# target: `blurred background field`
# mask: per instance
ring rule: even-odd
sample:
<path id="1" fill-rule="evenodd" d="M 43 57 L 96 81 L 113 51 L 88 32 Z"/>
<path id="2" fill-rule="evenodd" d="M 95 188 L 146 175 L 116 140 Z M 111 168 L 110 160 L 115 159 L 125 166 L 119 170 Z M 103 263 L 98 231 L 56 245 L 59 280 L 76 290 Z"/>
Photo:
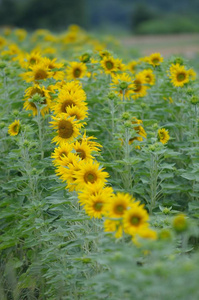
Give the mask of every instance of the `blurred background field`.
<path id="1" fill-rule="evenodd" d="M 199 32 L 199 24 L 198 20 L 199 4 L 199 0 L 149 0 L 103 0 L 99 1 L 85 0 L 6 0 L 0 0 L 0 25 L 9 25 L 28 28 L 26 29 L 47 28 L 53 30 L 64 30 L 70 23 L 75 23 L 87 29 L 114 29 L 116 31 L 125 30 L 130 33 L 139 34 L 166 34 L 195 32 Z"/>
<path id="2" fill-rule="evenodd" d="M 117 38 L 127 49 L 135 48 L 143 55 L 147 55 L 153 52 L 160 52 L 166 56 L 173 54 L 182 54 L 190 58 L 199 52 L 199 20 L 198 16 L 199 10 L 199 0 L 149 0 L 103 0 L 99 1 L 83 0 L 0 0 L 0 27 L 8 26 L 12 28 L 24 28 L 30 31 L 39 28 L 43 28 L 48 29 L 56 33 L 64 30 L 71 24 L 76 24 L 92 33 L 99 34 L 110 34 Z"/>

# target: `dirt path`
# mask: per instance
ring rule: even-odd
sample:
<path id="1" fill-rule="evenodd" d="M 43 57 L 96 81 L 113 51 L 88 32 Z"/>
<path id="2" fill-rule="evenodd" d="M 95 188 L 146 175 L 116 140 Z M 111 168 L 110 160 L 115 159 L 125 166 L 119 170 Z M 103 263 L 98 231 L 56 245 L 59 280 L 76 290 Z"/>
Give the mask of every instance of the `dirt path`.
<path id="1" fill-rule="evenodd" d="M 183 55 L 189 58 L 193 58 L 197 54 L 199 54 L 199 34 L 178 34 L 174 35 L 162 35 L 132 36 L 121 38 L 121 42 L 125 47 L 138 49 L 141 55 L 148 55 L 155 52 L 159 52 L 165 56 L 169 56 L 173 54 Z"/>

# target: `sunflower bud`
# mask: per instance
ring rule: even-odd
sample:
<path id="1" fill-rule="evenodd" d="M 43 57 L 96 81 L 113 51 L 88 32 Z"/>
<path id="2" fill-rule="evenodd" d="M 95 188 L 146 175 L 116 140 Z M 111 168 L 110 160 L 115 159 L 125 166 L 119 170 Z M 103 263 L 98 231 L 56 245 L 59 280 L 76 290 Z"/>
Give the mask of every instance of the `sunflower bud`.
<path id="1" fill-rule="evenodd" d="M 130 114 L 128 112 L 124 112 L 122 115 L 122 119 L 125 120 L 129 120 L 130 118 Z"/>
<path id="2" fill-rule="evenodd" d="M 90 58 L 90 54 L 88 53 L 84 53 L 80 58 L 81 62 L 85 63 L 89 62 Z"/>
<path id="3" fill-rule="evenodd" d="M 5 122 L 1 122 L 0 125 L 0 127 L 1 129 L 5 127 Z"/>
<path id="4" fill-rule="evenodd" d="M 6 67 L 6 63 L 2 61 L 0 61 L 0 69 L 4 69 Z"/>
<path id="5" fill-rule="evenodd" d="M 121 82 L 119 86 L 121 90 L 123 90 L 127 89 L 128 85 L 126 82 Z"/>
<path id="6" fill-rule="evenodd" d="M 111 91 L 108 95 L 108 98 L 111 100 L 115 99 L 116 95 L 112 92 Z"/>
<path id="7" fill-rule="evenodd" d="M 176 57 L 173 62 L 175 64 L 183 65 L 184 63 L 183 58 L 179 57 Z"/>
<path id="8" fill-rule="evenodd" d="M 188 227 L 188 223 L 185 215 L 184 214 L 180 214 L 176 216 L 173 221 L 173 227 L 176 232 L 179 233 L 186 231 L 186 230 Z"/>
<path id="9" fill-rule="evenodd" d="M 199 103 L 199 97 L 197 96 L 192 96 L 191 101 L 190 99 L 191 103 L 191 104 L 196 105 Z"/>

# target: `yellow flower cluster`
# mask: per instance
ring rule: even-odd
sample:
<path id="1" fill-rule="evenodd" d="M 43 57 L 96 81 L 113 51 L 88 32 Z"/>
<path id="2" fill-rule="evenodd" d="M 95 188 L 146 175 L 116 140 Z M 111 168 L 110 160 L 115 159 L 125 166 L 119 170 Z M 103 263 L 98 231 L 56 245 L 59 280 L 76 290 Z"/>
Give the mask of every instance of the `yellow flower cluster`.
<path id="1" fill-rule="evenodd" d="M 51 142 L 56 144 L 52 157 L 56 173 L 66 185 L 67 190 L 77 192 L 80 204 L 90 217 L 105 219 L 104 226 L 106 232 L 114 232 L 116 237 L 121 237 L 124 232 L 134 239 L 138 236 L 145 238 L 156 239 L 156 233 L 150 229 L 148 224 L 149 216 L 143 205 L 129 194 L 125 193 L 115 193 L 107 183 L 109 175 L 95 158 L 95 154 L 103 147 L 95 141 L 95 137 L 88 136 L 84 128 L 88 114 L 88 105 L 86 101 L 86 94 L 81 83 L 85 80 L 97 80 L 97 76 L 103 72 L 110 77 L 110 89 L 123 100 L 137 99 L 146 95 L 149 88 L 155 84 L 155 77 L 153 70 L 149 67 L 136 73 L 132 71 L 133 62 L 126 66 L 120 59 L 116 59 L 96 41 L 90 39 L 89 43 L 94 47 L 94 56 L 87 53 L 80 56 L 77 61 L 65 62 L 67 61 L 58 62 L 56 58 L 44 57 L 45 53 L 56 53 L 55 47 L 42 49 L 36 48 L 29 53 L 22 51 L 15 45 L 9 45 L 6 51 L 6 40 L 0 40 L 3 48 L 3 55 L 10 55 L 14 61 L 18 62 L 24 71 L 21 76 L 29 86 L 25 91 L 24 100 L 24 109 L 32 112 L 33 116 L 51 114 L 50 126 L 56 131 Z M 37 30 L 32 37 L 33 41 L 43 40 L 52 43 L 59 42 L 64 46 L 72 44 L 74 48 L 76 44 L 86 40 L 86 33 L 76 26 L 72 26 L 67 33 L 58 38 L 45 30 Z M 142 141 L 146 136 L 141 120 L 134 118 L 130 121 L 134 126 L 136 136 L 129 140 L 130 145 L 135 139 Z M 17 135 L 21 124 L 16 120 L 9 128 L 9 135 Z M 156 59 L 147 60 L 148 65 L 157 66 L 163 61 L 157 55 Z M 20 40 L 25 39 L 26 35 L 21 31 L 16 34 Z M 140 62 L 134 65 L 142 64 Z"/>

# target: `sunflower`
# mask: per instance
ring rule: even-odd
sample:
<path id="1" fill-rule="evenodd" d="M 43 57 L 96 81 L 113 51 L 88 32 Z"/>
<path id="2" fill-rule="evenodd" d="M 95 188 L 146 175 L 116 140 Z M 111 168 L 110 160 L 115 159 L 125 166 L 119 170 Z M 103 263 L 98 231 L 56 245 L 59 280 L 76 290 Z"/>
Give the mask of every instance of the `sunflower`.
<path id="1" fill-rule="evenodd" d="M 117 65 L 117 69 L 120 71 L 124 72 L 126 69 L 126 67 L 124 63 L 122 63 L 122 59 L 115 59 L 115 61 Z"/>
<path id="2" fill-rule="evenodd" d="M 76 106 L 68 107 L 67 110 L 66 114 L 71 117 L 75 117 L 76 120 L 84 120 L 88 115 L 87 111 L 88 109 L 86 105 L 81 107 Z"/>
<path id="3" fill-rule="evenodd" d="M 82 78 L 86 75 L 87 69 L 86 65 L 84 63 L 80 62 L 71 62 L 69 66 L 68 66 L 66 70 L 67 78 L 69 80 L 73 80 L 77 79 Z"/>
<path id="4" fill-rule="evenodd" d="M 1 36 L 0 37 L 0 49 L 4 47 L 6 44 L 6 39 Z"/>
<path id="5" fill-rule="evenodd" d="M 132 240 L 134 244 L 138 247 L 141 247 L 142 243 L 141 245 L 140 238 L 145 239 L 156 240 L 157 238 L 157 233 L 153 230 L 149 228 L 147 222 L 146 225 L 141 226 L 137 231 L 132 237 Z"/>
<path id="6" fill-rule="evenodd" d="M 139 233 L 139 230 L 142 229 L 148 225 L 147 220 L 148 222 L 149 217 L 147 212 L 139 202 L 135 202 L 131 204 L 130 209 L 126 210 L 124 213 L 123 219 L 124 229 L 125 232 L 133 236 L 137 233 Z"/>
<path id="7" fill-rule="evenodd" d="M 56 144 L 61 144 L 67 142 L 72 142 L 80 133 L 80 129 L 82 125 L 77 121 L 73 120 L 76 119 L 73 117 L 67 118 L 65 114 L 60 114 L 55 117 L 53 115 L 52 117 L 54 121 L 52 121 L 49 123 L 53 125 L 50 125 L 55 129 L 57 129 L 57 133 L 58 135 L 53 138 L 52 142 L 56 142 Z"/>
<path id="8" fill-rule="evenodd" d="M 129 62 L 127 66 L 127 69 L 131 71 L 131 73 L 134 73 L 132 74 L 136 73 L 137 65 L 138 67 L 139 62 L 138 62 L 134 60 L 130 62 Z"/>
<path id="9" fill-rule="evenodd" d="M 121 218 L 129 206 L 134 200 L 131 195 L 119 192 L 117 194 L 112 197 L 111 201 L 107 203 L 106 207 L 107 215 L 110 218 Z"/>
<path id="10" fill-rule="evenodd" d="M 147 84 L 151 85 L 151 86 L 155 84 L 155 76 L 152 70 L 150 69 L 146 69 L 140 72 L 140 73 L 144 75 L 145 79 Z"/>
<path id="11" fill-rule="evenodd" d="M 40 52 L 38 50 L 34 50 L 29 54 L 25 54 L 25 57 L 20 63 L 23 68 L 27 69 L 36 64 L 40 63 L 42 59 Z"/>
<path id="12" fill-rule="evenodd" d="M 71 161 L 71 162 L 67 164 L 67 167 L 62 167 L 60 166 L 57 172 L 57 173 L 63 181 L 67 183 L 66 189 L 67 188 L 68 188 L 70 192 L 75 190 L 78 191 L 77 181 L 76 178 L 75 173 L 79 171 L 79 160 L 77 156 L 73 155 L 70 155 L 74 153 L 70 153 L 67 158 L 68 158 L 68 162 Z M 66 157 L 65 160 L 67 160 Z M 59 174 L 58 172 L 59 170 Z"/>
<path id="13" fill-rule="evenodd" d="M 151 54 L 148 58 L 148 63 L 152 65 L 154 67 L 158 66 L 158 64 L 159 66 L 162 61 L 163 63 L 163 58 L 160 53 L 155 53 Z"/>
<path id="14" fill-rule="evenodd" d="M 163 144 L 166 144 L 170 138 L 168 130 L 165 130 L 165 128 L 162 128 L 158 130 L 158 137 L 159 141 Z"/>
<path id="15" fill-rule="evenodd" d="M 188 83 L 190 78 L 189 75 L 189 70 L 188 72 L 185 68 L 185 66 L 177 64 L 172 64 L 170 68 L 170 76 L 169 76 L 173 85 L 176 87 L 183 87 L 185 83 Z"/>
<path id="16" fill-rule="evenodd" d="M 113 74 L 112 76 L 112 80 L 111 87 L 115 90 L 116 94 L 119 94 L 120 98 L 124 99 L 123 98 L 123 94 L 128 100 L 130 97 L 134 92 L 135 84 L 134 86 L 133 80 L 127 73 L 123 73 L 121 74 Z"/>
<path id="17" fill-rule="evenodd" d="M 75 96 L 77 92 L 78 93 L 78 97 L 81 97 L 81 101 L 85 101 L 86 99 L 86 94 L 82 87 L 82 84 L 78 81 L 74 81 L 74 80 L 70 82 L 64 82 L 63 80 L 62 85 L 63 86 L 60 86 L 62 90 L 66 91 L 73 96 Z M 80 94 L 81 92 L 81 96 Z"/>
<path id="18" fill-rule="evenodd" d="M 103 59 L 104 57 L 109 58 L 111 55 L 109 51 L 105 49 L 106 50 L 103 50 L 99 51 L 100 58 Z"/>
<path id="19" fill-rule="evenodd" d="M 188 72 L 190 80 L 195 80 L 197 75 L 195 71 L 191 68 L 191 69 L 188 70 Z"/>
<path id="20" fill-rule="evenodd" d="M 23 41 L 26 37 L 27 35 L 27 31 L 24 29 L 18 28 L 20 29 L 16 29 L 14 32 L 14 33 L 17 37 L 19 41 Z"/>
<path id="21" fill-rule="evenodd" d="M 38 83 L 38 81 L 42 80 L 46 80 L 48 78 L 52 77 L 53 74 L 48 67 L 44 62 L 40 62 L 40 63 L 34 65 L 29 68 L 32 70 L 25 73 L 21 74 L 22 78 L 27 82 L 34 82 Z"/>
<path id="22" fill-rule="evenodd" d="M 92 141 L 92 139 L 96 139 L 97 138 L 93 136 L 87 137 L 86 134 L 86 130 L 83 135 L 80 139 L 77 140 L 79 141 L 83 141 L 87 142 L 87 143 L 92 150 L 93 151 L 98 151 L 96 152 L 100 151 L 99 147 L 100 148 L 103 146 L 98 143 L 94 141 Z"/>
<path id="23" fill-rule="evenodd" d="M 32 87 L 30 87 L 26 89 L 24 98 L 26 100 L 23 106 L 24 109 L 27 110 L 32 110 L 34 116 L 38 114 L 38 110 L 37 106 L 34 102 L 33 99 L 34 95 L 38 94 L 39 95 L 42 97 L 41 103 L 39 103 L 45 107 L 42 107 L 41 109 L 41 113 L 43 117 L 47 112 L 48 114 L 51 104 L 51 100 L 49 92 L 45 87 L 40 86 L 37 84 L 36 84 Z"/>
<path id="24" fill-rule="evenodd" d="M 73 149 L 75 150 L 75 154 L 79 156 L 82 160 L 86 160 L 93 159 L 93 156 L 91 155 L 92 149 L 91 149 L 86 141 L 80 141 L 82 142 L 76 141 L 75 142 L 73 145 Z"/>
<path id="25" fill-rule="evenodd" d="M 115 237 L 118 238 L 122 237 L 123 229 L 122 223 L 120 221 L 107 219 L 104 222 L 104 231 L 107 232 L 115 232 Z"/>
<path id="26" fill-rule="evenodd" d="M 20 122 L 19 120 L 15 120 L 14 122 L 9 125 L 8 129 L 8 133 L 10 136 L 14 136 L 18 135 L 18 134 L 20 130 Z"/>
<path id="27" fill-rule="evenodd" d="M 53 164 L 56 165 L 60 165 L 62 162 L 64 157 L 67 157 L 72 150 L 73 149 L 72 144 L 64 143 L 62 145 L 54 149 L 54 151 L 51 155 L 51 156 L 53 160 Z"/>
<path id="28" fill-rule="evenodd" d="M 82 160 L 81 161 L 79 164 L 79 171 L 77 172 L 75 172 L 75 177 L 77 178 L 76 183 L 78 184 L 78 188 L 81 189 L 85 189 L 89 183 L 93 184 L 97 182 L 102 181 L 105 185 L 106 179 L 109 175 L 108 173 L 104 171 L 104 168 L 100 168 L 100 167 L 99 163 L 93 160 L 87 160 L 89 161 Z"/>
<path id="29" fill-rule="evenodd" d="M 112 188 L 108 186 L 104 186 L 104 182 L 102 181 L 97 182 L 92 184 L 91 183 L 87 185 L 87 188 L 78 193 L 78 196 L 80 205 L 84 205 L 88 202 L 90 197 L 92 196 L 103 195 L 107 197 L 107 199 L 110 199 L 113 195 L 113 190 Z M 107 200 L 106 201 L 107 203 Z"/>
<path id="30" fill-rule="evenodd" d="M 104 57 L 101 61 L 101 65 L 103 68 L 106 74 L 112 74 L 114 72 L 118 71 L 118 62 L 111 56 L 107 57 Z"/>
<path id="31" fill-rule="evenodd" d="M 80 108 L 85 108 L 86 110 L 85 95 L 81 90 L 77 90 L 76 92 L 71 93 L 70 94 L 68 90 L 63 88 L 60 92 L 57 99 L 56 98 L 56 102 L 52 108 L 53 109 L 55 114 L 63 113 L 67 113 L 67 109 L 70 107 L 78 106 Z"/>
<path id="32" fill-rule="evenodd" d="M 134 91 L 134 95 L 133 93 L 132 98 L 136 100 L 137 99 L 141 97 L 143 97 L 147 95 L 147 88 L 148 88 L 146 84 L 147 84 L 147 82 L 145 76 L 141 73 L 137 73 L 139 74 L 136 74 L 134 81 L 134 85 L 135 87 L 133 91 Z"/>
<path id="33" fill-rule="evenodd" d="M 86 214 L 88 214 L 92 219 L 92 217 L 97 218 L 102 218 L 105 212 L 105 206 L 107 199 L 107 195 L 104 193 L 102 194 L 91 195 L 86 203 L 85 203 L 84 207 Z"/>
<path id="34" fill-rule="evenodd" d="M 133 129 L 135 130 L 137 136 L 134 137 L 129 139 L 129 144 L 132 144 L 135 140 L 139 141 L 143 141 L 143 138 L 146 138 L 147 135 L 144 129 L 142 124 L 143 124 L 142 120 L 137 119 L 136 117 L 133 117 L 131 121 L 135 126 Z"/>
<path id="35" fill-rule="evenodd" d="M 51 60 L 51 59 L 45 57 L 43 60 L 44 64 L 46 64 L 47 68 L 53 72 L 52 75 L 53 78 L 57 80 L 63 80 L 65 75 L 63 71 L 59 70 L 60 69 L 64 67 L 65 66 L 61 63 L 57 63 L 56 61 L 57 59 L 55 58 Z"/>

